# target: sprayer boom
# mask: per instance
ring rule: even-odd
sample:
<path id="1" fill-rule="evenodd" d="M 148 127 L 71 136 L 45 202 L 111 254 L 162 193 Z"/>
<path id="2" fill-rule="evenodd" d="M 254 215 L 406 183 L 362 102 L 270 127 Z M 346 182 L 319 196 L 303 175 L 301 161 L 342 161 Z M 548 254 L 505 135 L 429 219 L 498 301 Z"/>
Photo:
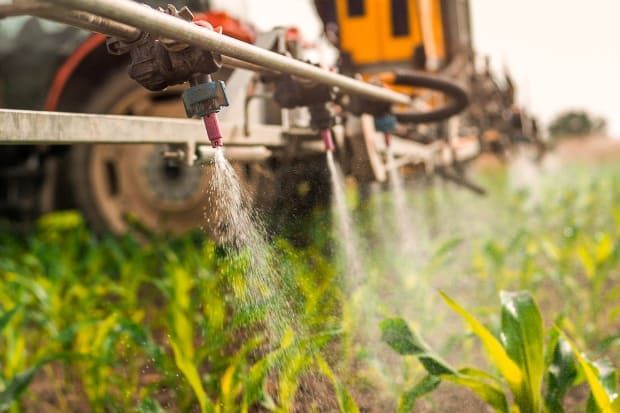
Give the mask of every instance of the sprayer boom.
<path id="1" fill-rule="evenodd" d="M 234 142 L 228 135 L 238 133 L 238 128 L 219 127 L 216 113 L 229 104 L 227 89 L 222 81 L 210 78 L 223 66 L 245 69 L 260 74 L 260 81 L 276 92 L 266 97 L 281 105 L 283 117 L 278 136 L 280 140 L 264 146 L 260 138 L 247 139 L 247 144 L 270 149 L 256 151 L 253 155 L 273 154 L 273 148 L 290 157 L 292 152 L 284 147 L 293 147 L 297 152 L 294 156 L 310 152 L 336 150 L 341 143 L 331 137 L 336 124 L 345 127 L 344 135 L 364 148 L 362 158 L 378 158 L 363 163 L 374 179 L 383 180 L 386 175 L 371 165 L 381 165 L 383 156 L 374 143 L 376 135 L 391 137 L 386 142 L 398 141 L 396 122 L 405 105 L 412 109 L 413 97 L 391 90 L 379 78 L 370 83 L 359 78 L 346 76 L 304 61 L 287 49 L 285 33 L 281 32 L 263 43 L 250 44 L 225 35 L 204 20 L 196 20 L 187 8 L 156 9 L 128 0 L 14 0 L 8 5 L 0 5 L 0 17 L 23 14 L 28 14 L 68 24 L 107 35 L 107 49 L 112 55 L 128 54 L 130 58 L 129 76 L 149 90 L 160 91 L 177 84 L 189 83 L 190 87 L 181 96 L 187 117 L 201 117 L 212 148 L 221 147 L 224 141 Z M 152 133 L 140 133 L 141 128 L 152 123 L 136 119 L 131 132 L 116 135 L 126 143 L 167 142 L 176 146 L 163 155 L 192 164 L 196 157 L 209 152 L 196 150 L 196 144 L 202 140 L 195 135 L 184 141 L 185 149 L 178 149 L 179 133 L 166 136 L 164 124 L 173 120 L 161 120 L 162 128 L 153 128 Z M 55 128 L 40 129 L 58 131 L 54 139 L 48 137 L 46 143 L 64 143 L 79 141 L 98 142 L 107 141 L 106 128 L 98 129 L 104 121 L 113 124 L 120 119 L 73 116 L 78 120 L 54 118 Z M 417 84 L 446 93 L 448 102 L 457 102 L 459 112 L 467 103 L 467 96 L 459 86 L 447 79 L 435 79 L 434 75 L 420 73 L 411 79 L 409 87 Z M 251 77 L 246 76 L 241 83 L 233 74 L 228 81 L 232 89 L 244 92 L 246 101 L 244 112 L 227 109 L 239 115 L 235 120 L 244 119 L 243 130 L 247 136 L 265 128 L 248 122 L 249 101 L 254 97 L 248 89 Z M 402 153 L 393 152 L 406 162 L 423 162 L 431 167 L 438 161 L 434 149 L 431 157 L 420 156 L 418 149 L 404 143 Z M 289 119 L 299 108 L 308 109 L 311 124 L 300 128 Z M 22 143 L 37 141 L 40 135 L 25 136 L 17 129 L 0 138 L 7 142 L 16 143 L 16 136 L 22 136 Z M 76 133 L 62 122 L 72 125 L 83 121 L 85 130 L 97 131 L 98 137 Z M 16 117 L 37 122 L 50 118 L 32 113 L 16 113 Z M 362 126 L 359 119 L 370 114 L 374 127 Z M 314 139 L 324 142 L 322 147 L 316 148 L 304 137 L 308 134 Z M 230 99 L 244 98 L 243 94 L 231 92 Z M 399 105 L 401 112 L 393 113 L 393 105 Z M 455 90 L 459 92 L 460 100 L 451 95 Z M 477 143 L 470 152 L 480 151 Z M 449 117 L 458 111 L 451 110 Z"/>

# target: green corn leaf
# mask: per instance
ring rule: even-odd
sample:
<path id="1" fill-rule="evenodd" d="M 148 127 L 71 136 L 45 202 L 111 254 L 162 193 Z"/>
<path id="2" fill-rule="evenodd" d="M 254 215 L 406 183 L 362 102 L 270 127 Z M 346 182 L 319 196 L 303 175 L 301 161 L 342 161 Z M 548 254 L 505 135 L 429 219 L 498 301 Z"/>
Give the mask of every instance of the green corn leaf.
<path id="1" fill-rule="evenodd" d="M 402 394 L 399 404 L 398 413 L 408 413 L 412 411 L 417 400 L 421 397 L 431 392 L 437 388 L 441 381 L 440 377 L 432 375 L 427 375 L 411 389 Z"/>
<path id="2" fill-rule="evenodd" d="M 600 382 L 609 398 L 612 402 L 612 408 L 614 408 L 614 402 L 616 410 L 620 399 L 618 398 L 617 387 L 618 385 L 616 372 L 610 362 L 606 360 L 602 361 L 598 361 L 590 363 L 596 368 Z M 600 413 L 601 411 L 598 407 L 592 391 L 588 400 L 586 411 L 589 413 Z"/>
<path id="3" fill-rule="evenodd" d="M 542 406 L 541 401 L 541 390 L 545 367 L 544 362 L 544 335 L 542 318 L 539 309 L 528 291 L 514 292 L 501 291 L 500 295 L 501 307 L 501 337 L 506 352 L 511 359 L 516 362 L 522 373 L 522 379 L 518 388 L 511 388 L 517 404 L 523 412 L 539 412 Z"/>
<path id="4" fill-rule="evenodd" d="M 0 412 L 2 412 L 9 409 L 13 403 L 17 401 L 21 394 L 25 391 L 39 369 L 40 365 L 33 367 L 18 374 L 9 381 L 8 384 L 4 390 L 0 392 Z"/>
<path id="5" fill-rule="evenodd" d="M 612 239 L 609 234 L 604 233 L 596 245 L 595 259 L 597 263 L 601 263 L 607 260 L 612 254 L 614 250 L 614 244 Z"/>
<path id="6" fill-rule="evenodd" d="M 523 374 L 516 363 L 509 357 L 499 340 L 496 339 L 491 332 L 478 321 L 471 314 L 461 307 L 445 293 L 441 292 L 440 293 L 449 306 L 456 312 L 461 315 L 473 331 L 481 340 L 489 358 L 493 361 L 512 390 L 520 388 Z"/>
<path id="7" fill-rule="evenodd" d="M 489 257 L 496 267 L 500 267 L 503 263 L 505 259 L 505 252 L 499 244 L 493 241 L 489 241 L 485 246 L 484 251 L 488 257 Z"/>
<path id="8" fill-rule="evenodd" d="M 391 318 L 383 320 L 380 324 L 380 327 L 382 331 L 382 340 L 388 344 L 392 349 L 401 355 L 418 355 L 426 352 L 427 348 L 418 337 L 414 336 L 413 332 L 409 328 L 405 320 L 401 318 Z"/>
<path id="9" fill-rule="evenodd" d="M 170 343 L 173 350 L 176 366 L 184 375 L 198 400 L 202 413 L 210 412 L 213 411 L 213 406 L 204 389 L 200 375 L 193 361 L 186 356 L 182 351 L 180 347 L 174 339 Z"/>
<path id="10" fill-rule="evenodd" d="M 6 312 L 0 316 L 0 332 L 4 331 L 3 330 L 20 308 L 20 306 L 15 306 L 10 310 Z"/>
<path id="11" fill-rule="evenodd" d="M 383 320 L 380 325 L 382 332 L 382 340 L 398 353 L 402 355 L 416 355 L 429 374 L 435 375 L 448 374 L 456 374 L 456 371 L 431 350 L 427 344 L 414 332 L 410 329 L 405 321 L 401 318 L 393 318 Z"/>
<path id="12" fill-rule="evenodd" d="M 146 398 L 140 405 L 137 409 L 135 413 L 165 413 L 165 411 L 160 405 L 158 402 L 150 398 Z"/>
<path id="13" fill-rule="evenodd" d="M 545 406 L 548 412 L 563 413 L 564 411 L 562 404 L 563 399 L 566 392 L 574 382 L 577 377 L 577 369 L 572 350 L 568 342 L 561 335 L 557 339 L 552 355 L 550 364 L 547 370 L 547 387 L 545 397 Z"/>
<path id="14" fill-rule="evenodd" d="M 607 392 L 607 386 L 602 382 L 604 381 L 600 376 L 600 372 L 596 366 L 592 363 L 583 355 L 579 352 L 575 344 L 569 339 L 565 337 L 578 361 L 580 366 L 584 373 L 591 390 L 593 400 L 598 409 L 597 412 L 604 413 L 620 413 L 620 404 L 616 390 L 613 388 L 611 394 Z"/>
<path id="15" fill-rule="evenodd" d="M 513 253 L 523 247 L 524 241 L 527 241 L 527 237 L 528 235 L 526 231 L 522 229 L 517 234 L 510 242 L 506 248 L 506 252 L 509 253 Z"/>
<path id="16" fill-rule="evenodd" d="M 253 402 L 259 400 L 261 395 L 260 391 L 265 377 L 269 371 L 269 363 L 267 358 L 260 359 L 257 363 L 250 367 L 248 371 L 244 371 L 247 354 L 251 351 L 256 349 L 264 341 L 264 337 L 252 337 L 234 356 L 225 372 L 220 379 L 220 407 L 224 406 L 224 411 L 230 410 L 230 406 L 237 404 L 239 394 L 245 389 L 243 396 L 245 408 Z M 242 377 L 241 375 L 242 370 L 244 372 Z"/>
<path id="17" fill-rule="evenodd" d="M 174 268 L 169 271 L 174 284 L 173 288 L 172 301 L 169 305 L 170 325 L 170 335 L 169 340 L 173 351 L 175 363 L 177 367 L 184 375 L 198 400 L 203 413 L 213 411 L 213 404 L 207 395 L 195 362 L 194 333 L 192 314 L 191 292 L 194 285 L 194 281 L 189 272 L 181 268 Z"/>
<path id="18" fill-rule="evenodd" d="M 297 392 L 300 382 L 300 376 L 306 365 L 308 355 L 306 346 L 296 339 L 295 332 L 292 328 L 288 328 L 283 334 L 280 341 L 280 348 L 284 351 L 281 353 L 277 364 L 279 373 L 278 382 L 278 408 L 275 412 L 280 412 L 289 411 L 294 404 Z"/>
<path id="19" fill-rule="evenodd" d="M 469 368 L 461 370 L 457 375 L 443 375 L 442 378 L 464 387 L 467 387 L 488 404 L 498 413 L 509 413 L 509 407 L 507 399 L 503 390 L 498 384 L 496 379 L 486 373 L 479 370 Z"/>
<path id="20" fill-rule="evenodd" d="M 433 261 L 439 260 L 451 252 L 456 248 L 463 243 L 463 238 L 453 238 L 444 243 L 439 247 L 435 253 L 432 258 Z"/>
<path id="21" fill-rule="evenodd" d="M 264 385 L 265 379 L 269 373 L 270 369 L 276 366 L 281 369 L 297 354 L 303 353 L 306 349 L 307 342 L 295 340 L 292 330 L 288 330 L 283 334 L 280 347 L 267 354 L 250 367 L 245 376 L 245 389 L 243 397 L 243 407 L 247 410 L 251 404 L 262 399 L 262 405 L 271 410 L 277 410 L 277 404 L 265 390 Z M 256 338 L 252 347 L 247 347 L 250 351 L 262 342 L 263 338 Z"/>
<path id="22" fill-rule="evenodd" d="M 264 357 L 254 364 L 251 367 L 245 376 L 244 408 L 248 408 L 253 403 L 260 400 L 263 395 L 263 386 L 265 378 L 269 372 L 271 364 L 270 362 L 270 358 Z"/>
<path id="23" fill-rule="evenodd" d="M 153 341 L 146 329 L 142 326 L 128 319 L 121 319 L 118 326 L 117 334 L 126 333 L 132 341 L 144 351 L 158 366 L 162 366 L 163 360 L 165 356 L 163 349 Z"/>
<path id="24" fill-rule="evenodd" d="M 474 378 L 488 382 L 492 383 L 498 387 L 501 387 L 503 383 L 498 377 L 482 370 L 470 367 L 466 367 L 458 370 L 458 374 Z"/>
<path id="25" fill-rule="evenodd" d="M 316 357 L 316 361 L 321 371 L 332 383 L 335 389 L 338 403 L 341 412 L 348 413 L 359 413 L 359 410 L 353 398 L 338 379 L 329 365 L 322 356 L 318 355 Z"/>
<path id="26" fill-rule="evenodd" d="M 561 256 L 561 250 L 550 240 L 546 238 L 543 238 L 541 245 L 542 245 L 542 249 L 548 257 L 555 261 L 559 260 Z"/>
<path id="27" fill-rule="evenodd" d="M 603 353 L 607 351 L 613 345 L 618 342 L 620 342 L 620 334 L 615 334 L 607 337 L 602 340 L 601 341 L 598 346 L 597 352 L 599 353 Z M 620 308 L 617 310 L 620 311 Z"/>

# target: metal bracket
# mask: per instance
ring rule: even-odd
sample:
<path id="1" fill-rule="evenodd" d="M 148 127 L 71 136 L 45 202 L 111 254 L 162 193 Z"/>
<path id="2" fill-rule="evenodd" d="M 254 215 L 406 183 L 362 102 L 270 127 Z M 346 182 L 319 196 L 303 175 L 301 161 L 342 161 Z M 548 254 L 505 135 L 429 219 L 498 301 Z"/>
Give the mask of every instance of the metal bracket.
<path id="1" fill-rule="evenodd" d="M 189 88 L 183 92 L 182 97 L 183 102 L 187 117 L 192 117 L 196 116 L 200 117 L 219 112 L 223 106 L 229 106 L 229 101 L 226 92 L 224 81 L 213 81 L 211 82 L 203 83 Z"/>

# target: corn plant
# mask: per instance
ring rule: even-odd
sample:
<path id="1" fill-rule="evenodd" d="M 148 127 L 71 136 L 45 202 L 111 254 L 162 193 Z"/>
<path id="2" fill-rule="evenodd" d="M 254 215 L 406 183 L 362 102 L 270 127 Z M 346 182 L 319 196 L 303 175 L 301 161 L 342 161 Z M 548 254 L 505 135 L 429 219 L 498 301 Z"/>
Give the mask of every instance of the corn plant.
<path id="1" fill-rule="evenodd" d="M 16 355 L 14 349 L 19 344 L 9 343 L 6 354 L 7 358 L 0 364 L 0 411 L 5 411 L 18 399 L 20 395 L 27 387 L 37 370 L 38 366 L 22 371 L 13 371 L 16 369 L 10 357 Z M 0 314 L 0 333 L 1 335 L 9 323 L 18 311 L 20 307 L 15 307 L 10 310 L 4 312 Z M 11 336 L 6 338 L 10 341 L 16 340 Z M 22 342 L 21 347 L 25 344 Z"/>
<path id="2" fill-rule="evenodd" d="M 519 225 L 498 226 L 490 222 L 496 228 L 488 235 L 473 238 L 470 266 L 464 263 L 469 279 L 476 280 L 478 287 L 468 295 L 472 302 L 487 303 L 499 289 L 511 290 L 524 289 L 530 290 L 545 310 L 552 309 L 565 315 L 574 326 L 573 332 L 598 353 L 604 353 L 618 363 L 616 348 L 620 337 L 614 332 L 620 317 L 618 271 L 620 260 L 620 210 L 617 205 L 620 194 L 620 188 L 617 171 L 599 167 L 579 168 L 566 166 L 561 173 L 550 178 L 543 177 L 536 185 L 541 188 L 535 201 L 528 202 L 529 197 L 509 192 L 498 208 L 511 210 L 515 216 L 520 216 Z M 454 270 L 442 268 L 443 272 Z"/>
<path id="3" fill-rule="evenodd" d="M 267 330 L 271 295 L 257 301 L 246 301 L 251 285 L 246 281 L 247 251 L 225 251 L 198 234 L 171 240 L 153 237 L 141 245 L 131 238 L 94 238 L 76 213 L 59 213 L 43 217 L 32 235 L 25 237 L 0 232 L 0 409 L 14 412 L 42 410 L 49 399 L 61 411 L 125 411 L 156 412 L 170 410 L 215 412 L 234 412 L 261 409 L 280 412 L 295 410 L 302 381 L 316 376 L 331 383 L 334 390 L 330 396 L 343 412 L 356 411 L 355 403 L 333 367 L 334 361 L 325 359 L 324 348 L 341 336 L 336 274 L 330 262 L 313 246 L 305 250 L 291 247 L 285 240 L 274 240 L 272 253 L 280 266 L 280 281 L 291 302 L 290 315 L 299 315 L 282 330 Z M 36 383 L 37 392 L 29 389 L 30 382 Z M 41 383 L 50 383 L 40 394 Z"/>
<path id="4" fill-rule="evenodd" d="M 423 380 L 402 395 L 399 411 L 410 412 L 418 398 L 434 390 L 443 379 L 470 389 L 499 413 L 517 412 L 526 413 L 550 412 L 557 413 L 563 412 L 562 399 L 568 388 L 579 382 L 578 367 L 589 384 L 591 391 L 587 412 L 620 413 L 620 401 L 618 397 L 615 371 L 607 365 L 592 363 L 563 335 L 554 330 L 546 347 L 541 314 L 531 295 L 525 291 L 515 293 L 503 291 L 500 295 L 502 307 L 499 339 L 477 319 L 448 296 L 442 293 L 444 299 L 450 307 L 464 319 L 473 332 L 481 341 L 494 370 L 489 372 L 474 368 L 455 369 L 439 356 L 400 318 L 386 319 L 381 324 L 383 340 L 401 355 L 413 355 L 421 362 L 428 374 Z"/>

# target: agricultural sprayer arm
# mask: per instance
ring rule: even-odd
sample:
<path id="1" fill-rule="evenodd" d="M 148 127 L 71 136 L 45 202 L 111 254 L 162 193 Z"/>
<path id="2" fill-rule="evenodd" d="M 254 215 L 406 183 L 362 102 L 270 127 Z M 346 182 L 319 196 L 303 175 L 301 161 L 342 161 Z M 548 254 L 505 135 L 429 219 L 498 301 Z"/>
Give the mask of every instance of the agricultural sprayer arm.
<path id="1" fill-rule="evenodd" d="M 338 88 L 343 91 L 375 100 L 408 106 L 412 102 L 408 96 L 352 78 L 324 70 L 316 66 L 269 51 L 210 30 L 205 30 L 201 27 L 129 0 L 14 0 L 8 5 L 0 6 L 0 16 L 24 14 L 36 15 L 104 34 L 126 39 L 135 39 L 142 32 L 182 42 L 223 56 L 227 64 L 258 70 L 262 68 L 318 82 Z M 453 93 L 454 89 L 453 85 L 446 87 L 446 83 L 436 77 L 420 73 L 413 76 L 405 73 L 397 74 L 397 79 L 409 84 L 424 86 Z"/>
<path id="2" fill-rule="evenodd" d="M 188 116 L 197 115 L 204 118 L 212 146 L 221 146 L 223 137 L 216 123 L 206 120 L 228 103 L 223 85 L 204 76 L 217 70 L 222 64 L 280 76 L 278 82 L 288 78 L 298 82 L 329 88 L 331 97 L 318 103 L 302 102 L 292 106 L 305 106 L 315 110 L 318 118 L 323 118 L 319 124 L 329 126 L 318 128 L 324 136 L 328 132 L 330 124 L 326 110 L 320 110 L 319 105 L 340 104 L 346 95 L 364 102 L 368 108 L 361 111 L 377 118 L 392 116 L 392 106 L 412 107 L 412 97 L 393 90 L 336 73 L 296 59 L 281 52 L 269 50 L 231 38 L 203 25 L 195 24 L 188 18 L 179 18 L 179 14 L 162 12 L 128 0 L 64 0 L 48 1 L 14 0 L 11 4 L 0 6 L 0 16 L 30 14 L 110 35 L 129 48 L 115 51 L 134 53 L 136 45 L 147 37 L 164 44 L 165 54 L 163 60 L 175 63 L 179 54 L 184 54 L 186 49 L 197 55 L 198 67 L 173 68 L 176 75 L 164 79 L 161 84 L 138 78 L 144 73 L 136 73 L 134 78 L 150 89 L 162 89 L 168 85 L 190 81 L 192 86 L 185 101 Z M 408 75 L 398 75 L 396 80 L 404 80 L 413 85 L 435 88 L 455 97 L 447 107 L 427 113 L 416 113 L 398 114 L 405 122 L 434 121 L 446 118 L 462 109 L 467 101 L 461 89 L 451 83 L 426 74 Z M 380 124 L 380 131 L 391 127 L 389 122 Z M 204 60 L 210 60 L 208 67 L 204 68 Z M 189 144 L 187 150 L 193 152 L 193 147 Z M 192 163 L 193 157 L 188 155 L 187 160 Z M 323 135 L 326 140 L 326 149 L 332 149 Z"/>

